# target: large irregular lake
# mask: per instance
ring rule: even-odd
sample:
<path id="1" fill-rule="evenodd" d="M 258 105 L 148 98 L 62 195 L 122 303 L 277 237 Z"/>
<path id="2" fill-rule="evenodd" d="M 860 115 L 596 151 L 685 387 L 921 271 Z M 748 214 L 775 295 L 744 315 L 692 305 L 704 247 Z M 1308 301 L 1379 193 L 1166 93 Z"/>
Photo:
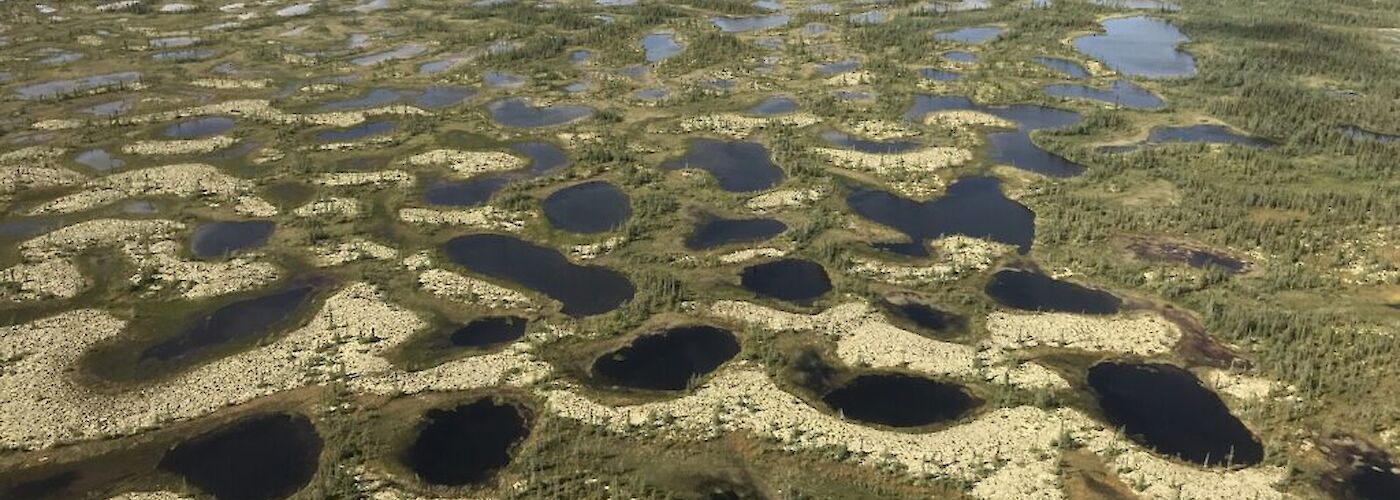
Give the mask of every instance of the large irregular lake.
<path id="1" fill-rule="evenodd" d="M 1190 40 L 1182 32 L 1166 21 L 1146 16 L 1107 19 L 1101 22 L 1106 33 L 1078 37 L 1072 42 L 1076 49 L 1088 56 L 1102 61 L 1110 68 L 1124 75 L 1148 78 L 1176 78 L 1192 76 L 1197 72 L 1194 58 L 1189 54 L 1178 49 L 1178 45 Z"/>
<path id="2" fill-rule="evenodd" d="M 771 161 L 768 150 L 762 145 L 754 142 L 728 141 L 701 138 L 692 140 L 688 151 L 684 156 L 664 162 L 661 167 L 669 170 L 689 168 L 698 168 L 706 171 L 713 175 L 723 190 L 733 192 L 748 192 L 764 190 L 777 185 L 784 177 L 783 171 Z"/>
<path id="3" fill-rule="evenodd" d="M 875 246 L 900 254 L 912 256 L 928 256 L 926 241 L 949 235 L 960 235 L 991 240 L 1016 246 L 1022 255 L 1030 250 L 1035 236 L 1035 214 L 1023 205 L 1005 197 L 1000 188 L 1000 181 L 993 177 L 974 176 L 961 178 L 950 186 L 942 197 L 924 202 L 913 201 L 889 192 L 871 188 L 860 187 L 853 190 L 847 198 L 847 205 L 859 216 L 895 229 L 904 234 L 911 240 L 906 243 L 882 243 Z"/>

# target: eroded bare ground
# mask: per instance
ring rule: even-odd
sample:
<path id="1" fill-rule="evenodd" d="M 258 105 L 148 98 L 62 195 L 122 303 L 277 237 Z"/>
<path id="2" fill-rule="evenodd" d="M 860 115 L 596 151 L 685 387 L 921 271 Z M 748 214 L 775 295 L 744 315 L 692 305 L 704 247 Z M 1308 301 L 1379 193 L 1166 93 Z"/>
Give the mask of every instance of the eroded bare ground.
<path id="1" fill-rule="evenodd" d="M 1354 478 L 1385 481 L 1400 441 L 1395 340 L 1400 323 L 1400 184 L 1393 172 L 1396 142 L 1346 130 L 1393 128 L 1398 64 L 1391 49 L 1397 9 L 1345 4 L 1321 12 L 1194 2 L 1143 6 L 1114 2 L 527 1 L 343 0 L 240 2 L 122 0 L 0 5 L 0 444 L 0 497 L 163 499 L 234 496 L 163 464 L 171 449 L 272 413 L 309 417 L 321 445 L 307 476 L 268 496 L 307 498 L 1087 498 L 1256 499 L 1369 494 Z M 1191 459 L 1111 412 L 1087 374 L 1102 361 L 1178 365 L 1262 447 L 1262 459 L 1241 463 Z M 437 485 L 408 458 L 428 415 L 483 400 L 519 407 L 527 430 L 480 479 Z M 692 374 L 684 390 L 632 390 L 595 372 L 594 362 L 665 328 L 702 324 L 732 332 L 738 354 Z M 839 385 L 879 373 L 951 384 L 976 403 L 953 418 L 902 427 L 849 417 L 825 398 Z M 1190 37 L 1133 66 L 1080 43 L 1125 19 Z M 1051 84 L 1117 89 L 1121 78 L 1164 100 L 1161 109 L 1047 93 Z M 1167 128 L 1205 123 L 1235 135 L 1208 145 L 1164 143 L 1119 151 Z M 698 228 L 713 220 L 759 221 L 776 232 L 693 246 Z M 620 211 L 551 196 L 588 181 L 605 181 L 623 194 Z M 1028 269 L 1050 284 L 998 292 L 995 272 Z M 483 341 L 479 320 L 508 317 L 527 322 L 523 332 Z M 571 230 L 572 218 L 613 218 L 599 230 Z M 766 276 L 764 264 L 809 266 Z M 1189 428 L 1171 439 L 1211 441 Z"/>

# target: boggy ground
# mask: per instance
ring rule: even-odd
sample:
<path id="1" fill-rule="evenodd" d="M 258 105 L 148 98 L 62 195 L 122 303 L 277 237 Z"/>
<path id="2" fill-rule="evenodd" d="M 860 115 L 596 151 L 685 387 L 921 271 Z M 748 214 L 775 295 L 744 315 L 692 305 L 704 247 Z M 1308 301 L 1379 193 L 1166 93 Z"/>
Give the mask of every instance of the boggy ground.
<path id="1" fill-rule="evenodd" d="M 1075 1 L 916 2 L 781 2 L 776 14 L 746 2 L 449 2 L 405 0 L 226 3 L 142 1 L 0 5 L 0 204 L 0 497 L 181 498 L 204 494 L 158 465 L 166 448 L 248 417 L 283 412 L 308 416 L 325 442 L 313 478 L 293 497 L 467 497 L 1070 498 L 1305 498 L 1358 491 L 1335 443 L 1363 443 L 1368 457 L 1400 454 L 1395 333 L 1400 327 L 1400 188 L 1391 164 L 1399 145 L 1344 132 L 1352 127 L 1393 134 L 1400 65 L 1393 53 L 1396 10 L 1368 3 L 1242 6 L 1183 1 L 1175 11 L 1139 10 Z M 1167 363 L 1190 369 L 1265 446 L 1264 462 L 1250 467 L 1206 467 L 1157 453 L 1108 425 L 1084 379 L 1089 367 L 1102 360 Z M 878 189 L 920 203 L 946 196 L 948 186 L 967 175 L 992 175 L 1006 197 L 1035 213 L 1033 242 L 1026 252 L 972 233 L 928 240 L 926 258 L 881 251 L 904 236 L 854 214 L 845 200 L 856 189 Z M 527 407 L 530 430 L 505 467 L 484 483 L 452 487 L 425 484 L 406 467 L 402 456 L 423 413 L 486 396 Z M 543 293 L 454 264 L 442 247 L 454 237 L 480 233 L 510 235 L 557 252 L 571 264 L 620 271 L 637 290 L 616 310 L 574 319 Z M 1044 85 L 1077 82 L 1103 89 L 1122 76 L 1073 49 L 1074 37 L 1102 31 L 1099 20 L 1145 14 L 1179 27 L 1198 72 L 1186 78 L 1128 79 L 1165 99 L 1160 110 L 1046 96 Z M 712 324 L 734 332 L 742 352 L 679 392 L 610 388 L 589 376 L 592 360 L 642 334 L 676 324 Z M 959 384 L 984 404 L 956 420 L 905 430 L 849 421 L 820 402 L 834 384 L 870 372 L 893 372 Z M 224 307 L 309 278 L 319 284 L 312 300 L 264 330 L 156 365 L 124 362 Z M 1103 317 L 1008 309 L 982 293 L 990 276 L 1002 268 L 1029 269 L 1121 297 L 1123 310 Z M 773 187 L 728 192 L 704 170 L 659 168 L 684 155 L 696 138 L 757 143 L 784 173 Z M 633 215 L 617 230 L 585 236 L 551 227 L 540 202 L 561 188 L 598 179 L 626 192 Z M 997 162 L 999 141 L 1020 126 L 1002 115 L 1020 103 L 1076 112 L 1071 126 L 1030 132 L 1033 149 L 1085 167 L 1079 176 L 1051 178 Z M 808 305 L 761 298 L 740 285 L 743 267 L 786 257 L 816 261 L 834 288 Z M 198 257 L 189 246 L 195 226 L 213 220 L 268 220 L 277 225 L 266 243 L 225 256 Z M 1099 147 L 1138 142 L 1155 126 L 1224 125 L 1274 146 L 1160 145 L 1120 155 Z M 771 239 L 690 252 L 683 243 L 706 217 L 749 218 L 762 215 L 789 227 Z M 525 337 L 502 345 L 443 350 L 437 335 L 482 316 L 528 318 Z M 877 305 L 890 296 L 911 297 L 968 319 L 965 331 L 944 339 L 887 316 Z M 822 138 L 831 129 L 868 142 L 910 141 L 914 148 L 889 155 L 844 149 Z M 711 16 L 788 15 L 787 23 L 754 31 L 722 33 Z M 966 96 L 979 108 L 908 116 L 917 95 Z M 202 116 L 231 117 L 235 126 L 200 137 L 170 137 L 168 126 Z M 424 192 L 442 182 L 466 184 L 482 201 L 461 206 L 429 204 Z M 682 52 L 649 65 L 640 39 L 654 32 L 672 33 Z M 972 26 L 1004 27 L 997 39 L 975 44 L 938 40 L 932 34 Z M 1033 62 L 1042 55 L 1074 60 L 1090 75 L 1074 79 Z M 774 95 L 791 98 L 798 108 L 771 115 L 749 111 Z M 567 156 L 565 165 L 531 154 L 523 143 L 551 143 Z M 77 158 L 95 149 L 122 161 L 95 168 Z M 491 70 L 516 76 L 509 86 L 483 80 Z M 924 79 L 927 67 L 959 74 L 954 80 Z M 857 60 L 849 71 L 824 74 L 819 66 Z M 949 60 L 952 49 L 974 54 L 976 63 Z M 665 89 L 660 100 L 637 99 L 643 89 Z M 1232 258 L 1224 267 L 1190 255 Z"/>

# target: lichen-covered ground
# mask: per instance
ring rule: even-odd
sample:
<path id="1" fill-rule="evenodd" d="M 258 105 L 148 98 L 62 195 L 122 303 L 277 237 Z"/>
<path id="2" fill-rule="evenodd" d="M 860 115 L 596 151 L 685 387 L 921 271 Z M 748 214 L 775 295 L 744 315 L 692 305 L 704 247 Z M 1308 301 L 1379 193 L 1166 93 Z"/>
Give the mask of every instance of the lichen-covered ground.
<path id="1" fill-rule="evenodd" d="M 294 498 L 702 498 L 717 492 L 761 498 L 1071 498 L 1252 499 L 1351 496 L 1358 460 L 1400 455 L 1400 135 L 1400 3 L 1348 0 L 1305 6 L 1279 0 L 1252 3 L 1054 0 L 779 0 L 397 0 L 0 2 L 0 497 L 170 499 L 210 495 L 156 464 L 170 446 L 251 415 L 281 411 L 308 416 L 325 442 L 315 475 Z M 1265 447 L 1261 464 L 1207 466 L 1162 453 L 1110 423 L 1085 380 L 1088 368 L 1103 360 L 1173 364 L 1191 371 Z M 530 432 L 488 481 L 458 486 L 428 485 L 405 465 L 402 452 L 425 411 L 485 396 L 505 398 L 529 408 Z M 557 252 L 566 262 L 620 272 L 636 289 L 619 307 L 574 316 L 551 295 L 455 262 L 445 249 L 456 236 L 505 234 Z M 696 322 L 732 330 L 742 352 L 682 391 L 628 391 L 594 379 L 591 361 L 640 334 Z M 960 384 L 982 404 L 957 420 L 907 429 L 861 422 L 823 404 L 821 383 L 888 371 Z M 144 354 L 210 317 L 237 324 L 214 310 L 304 284 L 316 290 L 281 320 L 159 363 Z M 1122 306 L 1108 315 L 1005 306 L 983 292 L 996 271 L 1022 268 L 1113 295 Z M 550 194 L 592 180 L 619 187 L 631 211 L 608 231 L 568 232 L 542 206 Z M 816 262 L 833 287 L 810 303 L 765 297 L 741 286 L 745 267 L 783 259 Z M 1183 39 L 1129 50 L 1127 62 L 1098 60 L 1078 44 L 1119 19 L 1179 29 Z M 484 348 L 444 347 L 442 333 L 481 317 L 508 314 L 530 321 L 523 338 Z M 696 249 L 687 240 L 706 220 L 762 218 L 783 223 L 778 235 Z M 204 254 L 201 230 L 231 220 L 272 222 L 270 234 Z M 895 311 L 910 300 L 957 316 L 961 326 L 935 335 Z M 1216 125 L 1231 138 L 1204 144 L 1153 141 L 1163 127 Z M 1105 93 L 1131 80 L 1165 104 L 1147 108 Z M 1050 84 L 1085 86 L 1083 97 L 1052 97 Z M 672 36 L 670 51 L 642 43 L 656 32 Z M 984 27 L 987 40 L 943 35 Z"/>

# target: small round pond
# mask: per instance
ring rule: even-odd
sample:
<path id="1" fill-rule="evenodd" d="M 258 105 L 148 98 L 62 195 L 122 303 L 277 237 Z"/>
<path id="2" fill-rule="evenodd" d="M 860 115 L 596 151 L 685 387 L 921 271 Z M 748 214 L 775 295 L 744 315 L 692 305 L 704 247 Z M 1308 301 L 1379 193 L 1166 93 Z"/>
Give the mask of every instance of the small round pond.
<path id="1" fill-rule="evenodd" d="M 628 196 L 613 184 L 603 181 L 593 181 L 575 185 L 558 190 L 543 200 L 543 210 L 552 227 L 576 233 L 591 234 L 612 231 L 622 226 L 631 217 L 631 206 Z"/>
<path id="2" fill-rule="evenodd" d="M 256 220 L 254 221 L 220 221 L 203 223 L 196 227 L 191 238 L 191 250 L 197 257 L 204 258 L 221 257 L 264 245 L 275 230 L 275 222 Z"/>
<path id="3" fill-rule="evenodd" d="M 530 432 L 528 412 L 519 405 L 490 398 L 483 398 L 451 409 L 434 409 L 426 412 L 420 421 L 418 434 L 405 453 L 404 462 L 423 481 L 431 484 L 454 486 L 484 483 L 510 463 L 513 450 Z"/>
<path id="4" fill-rule="evenodd" d="M 752 265 L 742 270 L 741 283 L 744 288 L 760 295 L 800 304 L 809 303 L 830 291 L 832 286 L 829 276 L 821 265 L 808 260 L 793 258 L 788 258 L 770 262 Z"/>

